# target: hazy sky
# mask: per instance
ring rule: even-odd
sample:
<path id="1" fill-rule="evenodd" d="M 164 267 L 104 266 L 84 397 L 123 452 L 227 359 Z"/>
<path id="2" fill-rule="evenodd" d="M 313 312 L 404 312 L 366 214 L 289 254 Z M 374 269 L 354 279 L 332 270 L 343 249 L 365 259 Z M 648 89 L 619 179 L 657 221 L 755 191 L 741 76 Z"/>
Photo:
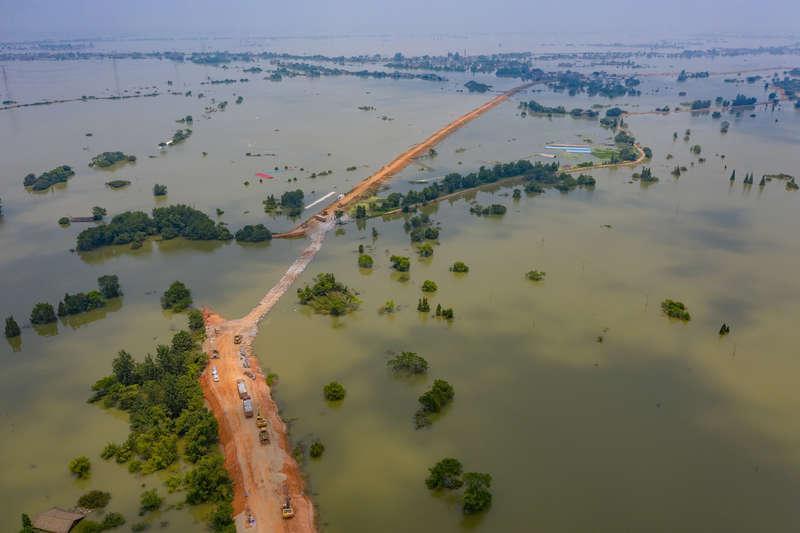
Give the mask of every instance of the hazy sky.
<path id="1" fill-rule="evenodd" d="M 622 41 L 626 35 L 649 37 L 683 36 L 690 33 L 744 31 L 759 33 L 774 31 L 800 33 L 800 0 L 522 0 L 178 0 L 0 0 L 0 41 L 55 35 L 59 37 L 103 36 L 116 34 L 181 35 L 213 32 L 220 34 L 254 34 L 271 36 L 392 33 L 397 34 L 489 32 L 525 32 L 549 34 L 594 32 L 599 33 L 616 32 Z"/>

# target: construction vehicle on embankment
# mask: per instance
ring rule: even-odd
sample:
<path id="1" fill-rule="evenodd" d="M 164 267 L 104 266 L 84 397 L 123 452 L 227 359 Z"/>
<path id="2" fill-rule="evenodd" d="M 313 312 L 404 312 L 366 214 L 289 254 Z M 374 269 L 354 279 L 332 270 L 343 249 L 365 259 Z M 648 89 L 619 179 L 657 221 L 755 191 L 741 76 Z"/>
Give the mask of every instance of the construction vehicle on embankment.
<path id="1" fill-rule="evenodd" d="M 269 423 L 267 419 L 262 416 L 259 408 L 256 418 L 256 425 L 258 429 L 259 441 L 262 444 L 269 444 L 269 434 L 268 429 Z"/>

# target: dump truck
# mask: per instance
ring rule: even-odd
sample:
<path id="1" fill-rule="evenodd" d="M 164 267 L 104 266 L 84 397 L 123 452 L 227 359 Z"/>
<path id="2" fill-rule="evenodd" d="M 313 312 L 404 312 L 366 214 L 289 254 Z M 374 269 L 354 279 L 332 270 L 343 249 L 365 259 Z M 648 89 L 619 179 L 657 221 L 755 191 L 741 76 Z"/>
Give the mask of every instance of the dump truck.
<path id="1" fill-rule="evenodd" d="M 235 335 L 234 338 L 234 344 L 240 344 L 242 340 L 242 335 Z"/>
<path id="2" fill-rule="evenodd" d="M 253 411 L 252 400 L 248 399 L 244 399 L 246 400 L 243 400 L 243 410 L 246 417 L 249 418 L 253 416 Z"/>
<path id="3" fill-rule="evenodd" d="M 268 430 L 266 427 L 259 429 L 259 440 L 261 444 L 268 444 L 269 442 L 269 435 Z"/>
<path id="4" fill-rule="evenodd" d="M 237 382 L 237 389 L 240 399 L 245 400 L 250 398 L 246 386 L 245 381 L 240 378 Z"/>

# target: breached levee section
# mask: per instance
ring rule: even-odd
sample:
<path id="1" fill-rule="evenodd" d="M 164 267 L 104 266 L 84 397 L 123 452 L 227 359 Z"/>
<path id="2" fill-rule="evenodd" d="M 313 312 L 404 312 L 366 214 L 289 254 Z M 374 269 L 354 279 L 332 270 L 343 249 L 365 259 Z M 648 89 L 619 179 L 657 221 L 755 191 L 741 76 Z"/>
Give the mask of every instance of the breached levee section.
<path id="1" fill-rule="evenodd" d="M 219 424 L 220 439 L 225 459 L 225 466 L 234 482 L 233 508 L 237 532 L 279 532 L 306 533 L 316 531 L 314 508 L 305 490 L 303 478 L 299 466 L 291 454 L 285 425 L 272 398 L 266 378 L 252 349 L 259 323 L 305 270 L 321 247 L 327 232 L 334 226 L 334 210 L 344 209 L 367 194 L 375 187 L 404 168 L 413 160 L 465 124 L 493 108 L 532 84 L 525 84 L 499 95 L 440 129 L 421 143 L 413 146 L 375 173 L 362 181 L 337 201 L 291 231 L 274 237 L 310 237 L 310 243 L 279 280 L 247 315 L 238 319 L 228 320 L 205 308 L 206 338 L 203 348 L 209 356 L 209 365 L 200 377 L 205 397 Z M 253 411 L 247 417 L 237 381 L 244 381 Z M 256 422 L 259 416 L 267 421 L 268 442 L 261 441 Z M 289 518 L 284 517 L 282 510 L 288 502 L 294 514 Z M 211 374 L 211 368 L 216 368 L 219 379 L 215 382 Z"/>

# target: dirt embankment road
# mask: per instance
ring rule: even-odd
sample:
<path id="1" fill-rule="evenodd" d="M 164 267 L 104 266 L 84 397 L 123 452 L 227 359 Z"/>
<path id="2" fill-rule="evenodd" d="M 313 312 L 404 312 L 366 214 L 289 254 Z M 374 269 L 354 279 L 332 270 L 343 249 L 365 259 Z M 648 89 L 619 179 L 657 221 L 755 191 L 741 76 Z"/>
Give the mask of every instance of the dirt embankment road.
<path id="1" fill-rule="evenodd" d="M 401 171 L 416 158 L 426 153 L 445 138 L 464 125 L 504 102 L 513 95 L 535 84 L 533 83 L 526 83 L 496 96 L 484 104 L 461 116 L 435 132 L 421 143 L 415 145 L 399 155 L 389 163 L 360 182 L 341 198 L 337 200 L 322 211 L 321 215 L 326 216 L 337 210 L 344 210 L 365 196 L 382 182 Z M 313 217 L 287 232 L 274 234 L 273 238 L 293 238 L 305 236 L 317 222 L 317 218 Z"/>
<path id="2" fill-rule="evenodd" d="M 252 350 L 252 345 L 260 321 L 297 279 L 320 248 L 330 223 L 318 223 L 311 237 L 311 242 L 274 287 L 270 289 L 254 309 L 242 318 L 227 320 L 208 309 L 204 310 L 206 333 L 204 349 L 211 359 L 201 378 L 201 384 L 206 399 L 219 424 L 220 439 L 225 459 L 225 465 L 234 483 L 234 514 L 237 532 L 268 533 L 308 533 L 316 531 L 314 509 L 310 499 L 305 493 L 303 477 L 298 464 L 291 455 L 286 426 L 280 416 L 264 374 Z M 252 418 L 245 417 L 242 400 L 238 395 L 237 383 L 239 379 L 244 380 L 255 411 Z M 269 443 L 261 445 L 255 421 L 258 413 L 268 420 Z M 290 519 L 283 519 L 281 508 L 288 497 L 296 515 Z M 220 381 L 213 381 L 211 368 L 216 368 Z M 235 343 L 235 336 L 241 336 L 240 343 Z"/>

